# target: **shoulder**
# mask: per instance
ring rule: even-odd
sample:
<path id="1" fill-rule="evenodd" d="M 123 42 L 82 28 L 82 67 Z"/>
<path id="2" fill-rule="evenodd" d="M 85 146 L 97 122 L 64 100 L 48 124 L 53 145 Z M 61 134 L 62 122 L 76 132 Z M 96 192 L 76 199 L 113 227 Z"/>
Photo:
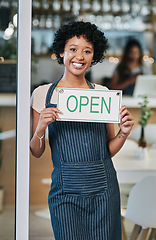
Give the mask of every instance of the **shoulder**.
<path id="1" fill-rule="evenodd" d="M 110 90 L 105 86 L 103 86 L 98 84 L 94 84 L 96 90 Z"/>
<path id="2" fill-rule="evenodd" d="M 36 88 L 33 92 L 34 95 L 36 96 L 40 95 L 38 96 L 43 97 L 47 92 L 49 88 L 52 84 L 53 83 L 48 83 L 50 84 L 45 84 L 40 86 Z"/>
<path id="3" fill-rule="evenodd" d="M 113 73 L 114 75 L 117 74 L 118 75 L 120 70 L 122 67 L 122 63 L 121 62 L 117 64 L 115 68 Z"/>
<path id="4" fill-rule="evenodd" d="M 31 105 L 33 109 L 39 113 L 45 108 L 45 103 L 46 97 L 48 90 L 52 83 L 48 84 L 46 84 L 38 87 L 33 91 L 31 101 Z"/>

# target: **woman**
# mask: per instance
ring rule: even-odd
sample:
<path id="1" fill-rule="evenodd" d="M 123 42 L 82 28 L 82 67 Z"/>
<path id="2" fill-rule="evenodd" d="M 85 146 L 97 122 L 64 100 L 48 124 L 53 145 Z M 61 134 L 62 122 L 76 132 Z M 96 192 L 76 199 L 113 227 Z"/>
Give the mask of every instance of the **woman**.
<path id="1" fill-rule="evenodd" d="M 123 56 L 121 61 L 117 67 L 112 78 L 111 87 L 111 89 L 122 90 L 124 95 L 133 95 L 134 88 L 137 76 L 141 74 L 151 74 L 151 73 L 148 69 L 144 67 L 142 62 L 143 56 L 143 54 L 142 49 L 140 44 L 137 40 L 133 39 L 134 40 L 129 40 L 126 45 Z"/>
<path id="2" fill-rule="evenodd" d="M 118 184 L 115 170 L 112 163 L 111 157 L 117 153 L 124 143 L 131 130 L 134 123 L 131 115 L 125 106 L 121 107 L 120 114 L 121 118 L 120 129 L 117 135 L 115 136 L 113 124 L 97 123 L 56 121 L 61 113 L 57 106 L 57 91 L 58 87 L 89 89 L 106 89 L 105 87 L 91 83 L 85 79 L 85 71 L 92 65 L 103 60 L 103 55 L 107 46 L 107 41 L 103 33 L 97 29 L 95 25 L 88 22 L 77 21 L 79 22 L 72 22 L 64 26 L 56 32 L 53 45 L 53 48 L 56 54 L 58 62 L 65 67 L 63 76 L 57 81 L 52 84 L 42 86 L 36 89 L 33 95 L 33 136 L 30 142 L 30 148 L 32 153 L 35 157 L 39 157 L 43 154 L 45 147 L 45 131 L 48 126 L 49 130 L 49 141 L 51 149 L 53 165 L 54 169 L 52 173 L 52 183 L 48 198 L 49 207 L 54 234 L 56 240 L 121 240 L 120 205 L 120 198 Z M 46 108 L 43 107 L 46 102 Z"/>

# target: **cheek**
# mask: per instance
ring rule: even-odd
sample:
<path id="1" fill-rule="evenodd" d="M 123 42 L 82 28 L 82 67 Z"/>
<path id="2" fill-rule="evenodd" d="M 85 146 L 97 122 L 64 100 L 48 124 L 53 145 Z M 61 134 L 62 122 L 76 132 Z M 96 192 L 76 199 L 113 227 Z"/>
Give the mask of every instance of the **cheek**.
<path id="1" fill-rule="evenodd" d="M 64 55 L 63 60 L 64 58 L 64 62 L 65 62 L 71 59 L 72 57 L 72 53 L 69 53 L 65 52 Z"/>
<path id="2" fill-rule="evenodd" d="M 87 69 L 90 67 L 93 62 L 94 62 L 93 57 L 89 57 L 87 60 Z"/>
<path id="3" fill-rule="evenodd" d="M 91 56 L 90 57 L 88 60 L 90 63 L 90 64 L 94 61 L 93 57 L 95 57 L 93 55 Z"/>

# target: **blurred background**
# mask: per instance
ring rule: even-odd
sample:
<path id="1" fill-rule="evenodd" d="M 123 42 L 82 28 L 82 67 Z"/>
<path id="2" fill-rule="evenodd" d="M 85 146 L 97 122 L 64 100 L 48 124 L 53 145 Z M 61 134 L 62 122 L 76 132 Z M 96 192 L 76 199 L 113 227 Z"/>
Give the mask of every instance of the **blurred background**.
<path id="1" fill-rule="evenodd" d="M 106 54 L 104 62 L 90 68 L 87 73 L 87 78 L 92 82 L 104 85 L 111 87 L 111 80 L 116 68 L 120 62 L 122 58 L 126 44 L 130 40 L 134 39 L 139 42 L 142 48 L 143 56 L 143 64 L 149 71 L 150 75 L 156 75 L 156 0 L 58 0 L 32 0 L 32 28 L 31 83 L 31 93 L 39 85 L 56 81 L 62 75 L 64 67 L 59 65 L 51 47 L 55 31 L 61 26 L 66 23 L 73 20 L 80 20 L 89 21 L 96 24 L 105 34 L 108 39 L 109 48 Z M 15 146 L 16 112 L 16 80 L 17 41 L 17 0 L 0 0 L 0 239 L 4 239 L 9 240 L 14 239 L 15 197 Z M 30 163 L 30 239 L 47 240 L 52 239 L 53 234 L 51 229 L 49 217 L 47 209 L 48 204 L 47 200 L 50 187 L 50 177 L 52 169 L 52 165 L 49 147 L 47 141 L 47 147 L 45 152 L 39 160 L 31 156 Z M 124 97 L 123 101 L 135 117 L 135 127 L 137 126 L 140 113 L 138 102 L 138 98 L 132 96 L 129 98 Z M 152 97 L 149 105 L 153 113 L 148 123 L 155 123 L 156 111 L 156 99 Z"/>

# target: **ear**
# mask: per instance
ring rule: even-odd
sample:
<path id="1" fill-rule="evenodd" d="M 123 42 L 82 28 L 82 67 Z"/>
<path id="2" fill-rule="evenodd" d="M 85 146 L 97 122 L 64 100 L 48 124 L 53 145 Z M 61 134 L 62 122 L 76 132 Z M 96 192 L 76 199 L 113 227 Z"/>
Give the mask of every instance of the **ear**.
<path id="1" fill-rule="evenodd" d="M 64 58 L 62 57 L 64 57 L 64 53 L 60 53 L 60 57 Z"/>

